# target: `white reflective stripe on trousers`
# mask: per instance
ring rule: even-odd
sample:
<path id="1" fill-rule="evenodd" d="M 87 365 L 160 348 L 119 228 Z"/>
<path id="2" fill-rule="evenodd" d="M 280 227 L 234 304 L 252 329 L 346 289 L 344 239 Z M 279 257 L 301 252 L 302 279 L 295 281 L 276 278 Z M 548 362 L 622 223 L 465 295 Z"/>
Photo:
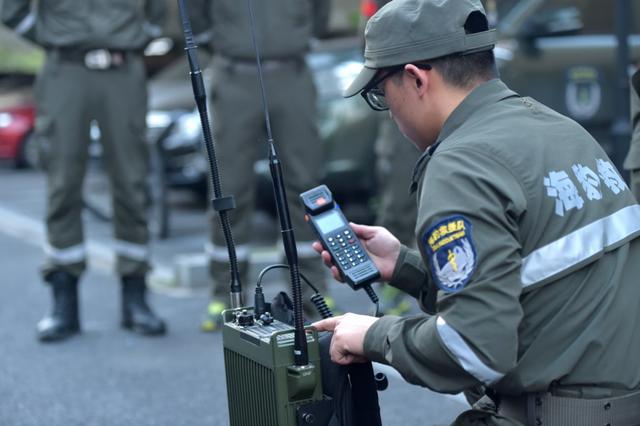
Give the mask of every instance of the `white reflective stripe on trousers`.
<path id="1" fill-rule="evenodd" d="M 569 234 L 534 251 L 523 259 L 521 270 L 521 281 L 524 288 L 535 284 L 562 272 L 583 261 L 604 251 L 608 248 L 633 235 L 640 232 L 640 205 L 633 205 L 624 208 L 608 216 L 593 222 Z"/>
<path id="2" fill-rule="evenodd" d="M 436 320 L 436 329 L 443 343 L 454 356 L 457 363 L 467 372 L 486 385 L 489 385 L 496 382 L 502 378 L 504 374 L 494 370 L 482 362 L 460 335 L 450 326 L 446 322 L 440 315 Z"/>
<path id="3" fill-rule="evenodd" d="M 62 249 L 55 248 L 45 241 L 43 247 L 46 257 L 53 261 L 56 264 L 67 265 L 85 261 L 87 253 L 84 244 L 80 244 Z"/>
<path id="4" fill-rule="evenodd" d="M 116 240 L 114 246 L 115 252 L 120 256 L 139 261 L 146 261 L 149 256 L 149 249 L 147 245 L 139 244 L 121 240 Z"/>
<path id="5" fill-rule="evenodd" d="M 224 262 L 229 262 L 229 256 L 227 247 L 223 246 L 217 246 L 210 242 L 206 242 L 204 246 L 205 253 L 206 253 L 211 261 Z M 248 244 L 235 245 L 236 257 L 238 261 L 248 261 L 250 253 L 250 245 Z"/>

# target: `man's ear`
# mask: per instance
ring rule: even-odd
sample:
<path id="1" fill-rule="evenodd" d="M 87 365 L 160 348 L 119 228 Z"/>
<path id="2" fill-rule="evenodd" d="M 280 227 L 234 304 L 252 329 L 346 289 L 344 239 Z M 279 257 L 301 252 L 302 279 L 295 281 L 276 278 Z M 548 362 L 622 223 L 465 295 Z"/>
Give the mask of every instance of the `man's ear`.
<path id="1" fill-rule="evenodd" d="M 428 70 L 421 69 L 412 64 L 406 64 L 404 70 L 407 74 L 410 79 L 413 86 L 417 90 L 419 94 L 425 93 L 428 87 L 429 81 L 429 77 Z"/>

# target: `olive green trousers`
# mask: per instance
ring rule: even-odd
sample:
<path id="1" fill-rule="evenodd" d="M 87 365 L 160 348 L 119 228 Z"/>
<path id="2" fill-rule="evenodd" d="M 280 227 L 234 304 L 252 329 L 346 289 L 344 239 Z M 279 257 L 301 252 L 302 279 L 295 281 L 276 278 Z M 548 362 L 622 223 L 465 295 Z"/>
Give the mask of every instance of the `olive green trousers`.
<path id="1" fill-rule="evenodd" d="M 46 259 L 43 271 L 45 277 L 54 270 L 64 270 L 78 277 L 86 267 L 86 252 L 82 217 L 83 205 L 83 183 L 87 167 L 90 122 L 96 120 L 100 129 L 104 163 L 109 180 L 112 200 L 117 270 L 120 275 L 143 274 L 148 270 L 148 232 L 146 219 L 148 152 L 145 140 L 146 92 L 145 70 L 141 56 L 132 53 L 126 55 L 125 63 L 118 67 L 104 70 L 89 70 L 81 61 L 63 61 L 55 51 L 49 51 L 44 67 L 37 80 L 35 90 L 37 107 L 36 134 L 47 178 L 47 202 L 46 219 L 47 241 L 45 248 Z"/>

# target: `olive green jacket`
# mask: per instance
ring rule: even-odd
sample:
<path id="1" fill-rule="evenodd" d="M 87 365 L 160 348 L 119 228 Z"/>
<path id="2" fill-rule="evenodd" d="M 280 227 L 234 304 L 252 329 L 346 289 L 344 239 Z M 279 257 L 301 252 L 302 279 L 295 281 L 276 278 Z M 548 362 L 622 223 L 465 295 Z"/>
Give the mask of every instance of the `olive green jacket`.
<path id="1" fill-rule="evenodd" d="M 630 148 L 624 163 L 624 168 L 628 170 L 636 170 L 640 169 L 640 99 L 639 95 L 640 91 L 640 71 L 636 71 L 631 80 L 630 97 L 632 126 L 633 130 Z"/>
<path id="2" fill-rule="evenodd" d="M 448 118 L 437 142 L 418 160 L 414 183 L 418 190 L 417 252 L 403 246 L 391 284 L 417 297 L 427 314 L 406 318 L 387 316 L 376 322 L 365 336 L 364 351 L 371 360 L 391 364 L 409 381 L 441 392 L 456 393 L 478 385 L 489 386 L 503 395 L 547 390 L 552 383 L 562 386 L 581 384 L 605 385 L 623 389 L 640 389 L 640 287 L 637 282 L 640 273 L 640 208 L 609 158 L 594 139 L 576 123 L 529 98 L 521 97 L 507 88 L 500 80 L 492 80 L 476 88 Z"/>
<path id="3" fill-rule="evenodd" d="M 142 50 L 152 38 L 160 36 L 162 32 L 161 26 L 165 17 L 166 5 L 164 0 L 44 0 L 34 2 L 28 0 L 3 0 L 0 16 L 4 24 L 22 34 L 33 39 L 44 47 L 69 47 L 82 49 L 103 48 L 129 50 Z"/>
<path id="4" fill-rule="evenodd" d="M 313 18 L 317 16 L 326 16 L 330 2 L 326 1 L 308 0 L 272 0 L 268 1 L 253 1 L 255 22 L 256 38 L 263 60 L 289 58 L 295 56 L 301 57 L 309 48 L 311 38 L 314 34 L 314 29 L 318 32 L 322 32 L 321 26 Z M 246 1 L 240 0 L 211 0 L 210 14 L 213 32 L 213 46 L 215 51 L 222 55 L 238 59 L 253 60 L 255 53 L 251 37 L 250 21 Z"/>

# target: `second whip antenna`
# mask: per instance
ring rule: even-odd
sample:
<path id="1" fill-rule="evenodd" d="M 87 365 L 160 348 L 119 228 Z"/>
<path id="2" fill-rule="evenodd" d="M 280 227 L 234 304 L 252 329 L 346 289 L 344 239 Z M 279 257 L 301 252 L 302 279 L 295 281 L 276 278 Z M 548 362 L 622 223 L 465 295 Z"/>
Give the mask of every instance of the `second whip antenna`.
<path id="1" fill-rule="evenodd" d="M 303 322 L 301 281 L 296 244 L 287 201 L 281 163 L 279 159 L 274 145 L 262 68 L 259 47 L 256 39 L 255 22 L 252 0 L 247 0 L 247 4 L 250 22 L 251 35 L 256 57 L 256 64 L 263 105 L 265 123 L 267 136 L 269 164 L 277 210 L 285 254 L 289 267 L 294 313 L 294 359 L 296 366 L 308 365 L 307 341 Z"/>

